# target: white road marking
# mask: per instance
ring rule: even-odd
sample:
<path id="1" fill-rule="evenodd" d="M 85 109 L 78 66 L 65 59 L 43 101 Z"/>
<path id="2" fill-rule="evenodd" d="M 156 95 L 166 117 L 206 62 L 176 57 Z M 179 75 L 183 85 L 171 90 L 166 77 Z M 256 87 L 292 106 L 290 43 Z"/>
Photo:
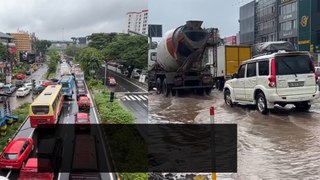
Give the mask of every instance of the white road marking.
<path id="1" fill-rule="evenodd" d="M 143 104 L 147 109 L 148 107 L 146 104 Z"/>
<path id="2" fill-rule="evenodd" d="M 132 100 L 127 96 L 125 96 L 126 101 L 127 100 Z"/>
<path id="3" fill-rule="evenodd" d="M 9 178 L 9 177 L 11 174 L 12 170 L 10 170 L 7 175 L 6 178 L 10 179 Z"/>
<path id="4" fill-rule="evenodd" d="M 134 96 L 138 101 L 142 101 L 141 100 L 138 96 L 134 95 L 131 96 Z"/>
<path id="5" fill-rule="evenodd" d="M 132 96 L 127 96 L 133 100 L 137 100 Z"/>
<path id="6" fill-rule="evenodd" d="M 148 99 L 148 96 L 146 95 L 143 96 Z"/>
<path id="7" fill-rule="evenodd" d="M 33 128 L 29 136 L 28 137 L 28 138 L 32 138 L 33 134 L 35 129 Z"/>
<path id="8" fill-rule="evenodd" d="M 148 100 L 146 98 L 141 95 L 139 95 L 139 99 L 140 98 L 143 100 Z"/>

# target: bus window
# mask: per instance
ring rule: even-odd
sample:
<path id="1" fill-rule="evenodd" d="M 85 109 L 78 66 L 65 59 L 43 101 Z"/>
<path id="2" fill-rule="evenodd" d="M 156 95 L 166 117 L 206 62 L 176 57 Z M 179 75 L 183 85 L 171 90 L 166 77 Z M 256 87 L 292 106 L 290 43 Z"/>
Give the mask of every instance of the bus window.
<path id="1" fill-rule="evenodd" d="M 49 113 L 49 106 L 32 106 L 32 110 L 33 114 L 40 115 L 44 115 Z"/>
<path id="2" fill-rule="evenodd" d="M 62 82 L 62 87 L 64 88 L 68 88 L 69 86 L 68 82 Z"/>

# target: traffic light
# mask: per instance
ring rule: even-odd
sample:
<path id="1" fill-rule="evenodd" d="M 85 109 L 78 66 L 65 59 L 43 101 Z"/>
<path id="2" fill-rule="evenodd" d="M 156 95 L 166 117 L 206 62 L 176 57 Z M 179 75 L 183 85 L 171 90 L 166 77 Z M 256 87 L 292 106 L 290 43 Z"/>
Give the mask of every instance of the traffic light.
<path id="1" fill-rule="evenodd" d="M 110 102 L 113 102 L 114 96 L 114 92 L 110 92 Z"/>
<path id="2" fill-rule="evenodd" d="M 32 87 L 35 88 L 36 84 L 35 79 L 32 79 Z"/>

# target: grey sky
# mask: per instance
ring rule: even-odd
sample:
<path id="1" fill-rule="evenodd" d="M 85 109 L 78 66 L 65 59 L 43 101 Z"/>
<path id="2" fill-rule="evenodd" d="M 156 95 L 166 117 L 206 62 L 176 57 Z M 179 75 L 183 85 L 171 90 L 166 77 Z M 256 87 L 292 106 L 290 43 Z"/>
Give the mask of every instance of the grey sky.
<path id="1" fill-rule="evenodd" d="M 18 29 L 30 32 L 35 32 L 40 39 L 59 40 L 63 39 L 68 41 L 72 37 L 80 37 L 88 35 L 94 32 L 123 32 L 126 26 L 126 13 L 132 11 L 140 11 L 148 8 L 147 0 L 2 0 L 0 8 L 0 31 L 5 33 L 12 32 L 16 32 Z"/>
<path id="2" fill-rule="evenodd" d="M 222 37 L 231 36 L 236 34 L 239 30 L 239 25 L 238 21 L 239 17 L 239 7 L 251 1 L 252 0 L 148 0 L 149 14 L 149 24 L 163 24 L 163 34 L 167 31 L 175 28 L 181 25 L 184 25 L 187 20 L 200 20 L 204 21 L 203 26 L 207 28 L 212 27 L 218 28 Z"/>

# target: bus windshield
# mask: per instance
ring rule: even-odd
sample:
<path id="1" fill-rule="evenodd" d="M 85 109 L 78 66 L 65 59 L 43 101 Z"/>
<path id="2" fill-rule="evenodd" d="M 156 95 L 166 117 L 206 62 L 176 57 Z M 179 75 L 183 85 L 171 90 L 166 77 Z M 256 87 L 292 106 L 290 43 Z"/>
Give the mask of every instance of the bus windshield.
<path id="1" fill-rule="evenodd" d="M 49 106 L 32 106 L 32 110 L 33 114 L 40 115 L 44 115 L 49 113 Z"/>

